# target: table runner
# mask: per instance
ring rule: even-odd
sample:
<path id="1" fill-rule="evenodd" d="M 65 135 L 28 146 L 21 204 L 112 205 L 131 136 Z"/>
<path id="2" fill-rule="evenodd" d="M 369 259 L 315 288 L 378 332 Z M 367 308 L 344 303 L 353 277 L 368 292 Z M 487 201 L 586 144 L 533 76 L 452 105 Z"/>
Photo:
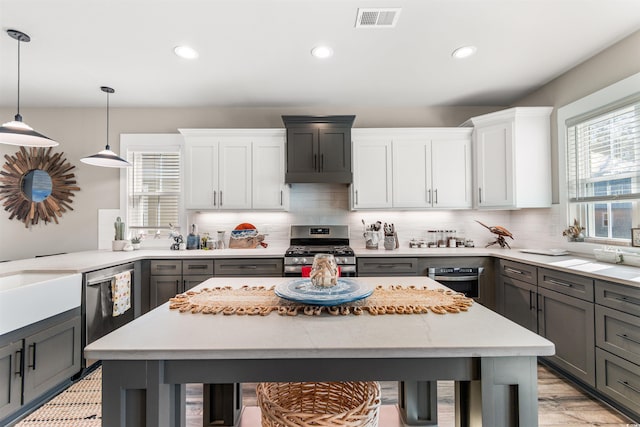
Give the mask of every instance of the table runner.
<path id="1" fill-rule="evenodd" d="M 372 315 L 397 314 L 425 314 L 430 311 L 437 314 L 458 313 L 465 311 L 473 304 L 473 300 L 459 293 L 443 289 L 429 289 L 425 287 L 395 285 L 387 287 L 377 285 L 371 296 L 361 300 L 335 306 L 326 306 L 308 305 L 283 299 L 275 295 L 273 286 L 268 288 L 263 286 L 244 286 L 240 288 L 224 287 L 207 288 L 197 291 L 188 291 L 171 298 L 169 308 L 185 313 L 201 314 L 246 315 L 267 315 L 274 311 L 281 315 L 295 316 L 300 313 L 307 315 L 319 315 L 324 312 L 333 315 L 360 315 L 366 312 Z"/>

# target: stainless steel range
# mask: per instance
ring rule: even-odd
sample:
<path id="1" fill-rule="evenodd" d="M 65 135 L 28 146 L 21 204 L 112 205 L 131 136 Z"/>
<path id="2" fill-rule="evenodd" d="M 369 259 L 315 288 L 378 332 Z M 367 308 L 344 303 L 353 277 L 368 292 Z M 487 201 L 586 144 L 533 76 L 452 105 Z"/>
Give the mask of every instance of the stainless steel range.
<path id="1" fill-rule="evenodd" d="M 356 260 L 354 252 L 349 246 L 349 230 L 347 225 L 291 225 L 290 246 L 284 254 L 284 275 L 288 277 L 300 277 L 303 266 L 312 266 L 314 254 L 323 253 L 333 254 L 340 268 L 342 277 L 351 277 L 356 275 Z"/>

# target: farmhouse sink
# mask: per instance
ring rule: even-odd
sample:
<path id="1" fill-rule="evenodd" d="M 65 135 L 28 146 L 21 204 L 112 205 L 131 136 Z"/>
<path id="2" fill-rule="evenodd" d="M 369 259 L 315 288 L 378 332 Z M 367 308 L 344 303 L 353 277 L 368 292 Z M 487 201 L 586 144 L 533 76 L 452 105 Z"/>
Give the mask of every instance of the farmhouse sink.
<path id="1" fill-rule="evenodd" d="M 0 336 L 28 325 L 77 307 L 81 305 L 82 274 L 65 271 L 48 271 L 26 270 L 18 272 L 0 276 Z"/>

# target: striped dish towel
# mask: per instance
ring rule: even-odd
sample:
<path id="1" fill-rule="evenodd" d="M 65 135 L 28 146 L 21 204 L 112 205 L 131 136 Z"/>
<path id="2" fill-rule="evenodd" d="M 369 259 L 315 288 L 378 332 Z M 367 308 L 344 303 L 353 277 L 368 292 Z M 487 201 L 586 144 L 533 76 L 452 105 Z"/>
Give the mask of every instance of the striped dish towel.
<path id="1" fill-rule="evenodd" d="M 116 275 L 112 280 L 112 295 L 113 309 L 112 316 L 115 317 L 121 315 L 131 308 L 131 272 L 127 271 Z"/>

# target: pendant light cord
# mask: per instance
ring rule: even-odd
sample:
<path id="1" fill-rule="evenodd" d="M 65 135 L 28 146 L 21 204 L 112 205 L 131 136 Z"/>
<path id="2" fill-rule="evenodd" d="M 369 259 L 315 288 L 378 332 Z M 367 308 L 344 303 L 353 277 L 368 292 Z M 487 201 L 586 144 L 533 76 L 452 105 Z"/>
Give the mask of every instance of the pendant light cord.
<path id="1" fill-rule="evenodd" d="M 17 113 L 15 117 L 15 120 L 20 122 L 22 121 L 22 117 L 20 114 L 20 61 L 21 63 L 20 56 L 20 47 L 21 43 L 20 39 L 18 39 L 17 62 L 17 72 L 18 76 L 17 81 Z"/>
<path id="2" fill-rule="evenodd" d="M 106 122 L 107 126 L 106 134 L 107 138 L 106 143 L 106 150 L 110 150 L 109 141 L 109 93 L 107 90 L 106 94 L 107 92 L 107 118 Z"/>

